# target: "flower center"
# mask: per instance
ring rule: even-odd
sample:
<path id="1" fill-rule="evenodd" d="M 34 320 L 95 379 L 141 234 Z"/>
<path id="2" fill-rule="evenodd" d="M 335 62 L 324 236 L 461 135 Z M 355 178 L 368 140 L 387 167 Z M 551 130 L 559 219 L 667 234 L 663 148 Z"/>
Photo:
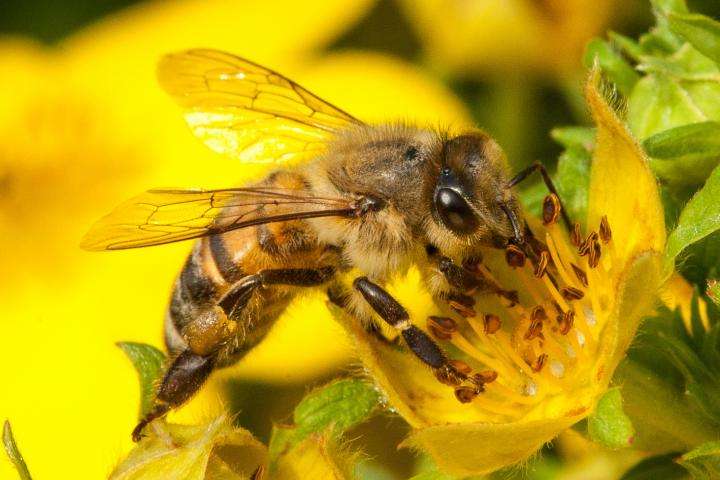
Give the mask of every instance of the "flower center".
<path id="1" fill-rule="evenodd" d="M 545 198 L 543 209 L 543 224 L 528 227 L 524 246 L 509 245 L 503 258 L 495 251 L 486 251 L 482 261 L 467 262 L 465 267 L 494 288 L 495 294 L 480 292 L 462 301 L 453 298 L 448 302 L 447 315 L 428 318 L 428 330 L 437 338 L 448 343 L 455 359 L 451 363 L 458 374 L 452 378 L 440 376 L 439 381 L 455 386 L 455 395 L 460 402 L 473 404 L 491 421 L 503 422 L 542 414 L 542 408 L 552 408 L 552 399 L 562 395 L 576 395 L 581 388 L 591 386 L 603 368 L 598 362 L 602 335 L 612 304 L 609 294 L 615 255 L 610 226 L 604 216 L 597 230 L 583 236 L 577 222 L 569 233 L 557 223 L 561 203 L 552 194 Z"/>

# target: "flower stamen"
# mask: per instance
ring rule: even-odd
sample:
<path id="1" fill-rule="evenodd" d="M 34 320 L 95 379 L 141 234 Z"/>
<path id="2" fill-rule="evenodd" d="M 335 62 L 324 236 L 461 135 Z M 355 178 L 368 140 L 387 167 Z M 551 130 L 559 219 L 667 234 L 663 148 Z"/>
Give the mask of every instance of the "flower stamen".
<path id="1" fill-rule="evenodd" d="M 523 267 L 525 264 L 526 257 L 524 252 L 517 246 L 513 244 L 509 244 L 506 249 L 506 258 L 507 264 L 511 267 L 516 268 Z"/>
<path id="2" fill-rule="evenodd" d="M 544 198 L 543 203 L 542 213 L 543 219 L 543 224 L 548 225 L 556 223 L 561 211 L 561 204 L 559 198 L 553 192 Z"/>

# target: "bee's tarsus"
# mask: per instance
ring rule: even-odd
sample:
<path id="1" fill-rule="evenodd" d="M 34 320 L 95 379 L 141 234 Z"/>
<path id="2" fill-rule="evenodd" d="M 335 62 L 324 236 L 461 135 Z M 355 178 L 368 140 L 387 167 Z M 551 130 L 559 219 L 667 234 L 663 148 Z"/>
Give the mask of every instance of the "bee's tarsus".
<path id="1" fill-rule="evenodd" d="M 131 434 L 133 442 L 137 443 L 144 437 L 143 432 L 146 426 L 154 420 L 160 418 L 166 414 L 169 410 L 170 406 L 166 404 L 160 403 L 161 404 L 156 404 L 154 408 L 147 414 L 141 420 L 136 426 Z"/>

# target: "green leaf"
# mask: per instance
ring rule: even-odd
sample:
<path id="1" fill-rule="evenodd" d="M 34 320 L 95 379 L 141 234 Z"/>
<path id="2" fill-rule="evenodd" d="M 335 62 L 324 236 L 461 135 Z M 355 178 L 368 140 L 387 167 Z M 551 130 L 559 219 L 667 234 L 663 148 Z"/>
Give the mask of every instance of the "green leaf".
<path id="1" fill-rule="evenodd" d="M 707 295 L 716 305 L 720 307 L 720 282 L 714 279 L 709 281 L 708 282 L 707 289 L 706 291 Z"/>
<path id="2" fill-rule="evenodd" d="M 583 62 L 586 67 L 591 68 L 595 61 L 597 61 L 604 74 L 615 84 L 620 92 L 624 95 L 630 95 L 634 86 L 640 77 L 631 65 L 627 63 L 623 57 L 615 50 L 611 44 L 601 39 L 595 38 L 588 43 L 584 56 Z"/>
<path id="3" fill-rule="evenodd" d="M 720 478 L 720 441 L 715 441 L 702 444 L 696 448 L 680 457 L 677 462 L 684 467 L 691 473 L 694 480 L 711 480 Z"/>
<path id="4" fill-rule="evenodd" d="M 571 148 L 575 147 L 584 149 L 589 152 L 593 150 L 595 142 L 596 130 L 595 128 L 575 126 L 568 126 L 564 127 L 557 127 L 551 130 L 551 138 L 566 148 Z"/>
<path id="5" fill-rule="evenodd" d="M 675 454 L 670 454 L 666 455 L 661 455 L 648 458 L 640 462 L 628 471 L 622 476 L 621 480 L 689 480 L 690 478 L 687 471 L 674 462 Z"/>
<path id="6" fill-rule="evenodd" d="M 595 140 L 595 129 L 583 127 L 565 127 L 552 129 L 551 135 L 554 140 L 567 148 L 559 158 L 556 172 L 554 178 L 559 193 L 564 205 L 572 219 L 579 221 L 582 225 L 587 215 L 587 207 L 590 176 L 590 168 Z"/>
<path id="7" fill-rule="evenodd" d="M 668 23 L 671 30 L 685 39 L 696 48 L 700 52 L 716 62 L 720 64 L 720 23 L 707 16 L 698 14 L 667 12 Z"/>
<path id="8" fill-rule="evenodd" d="M 608 36 L 612 43 L 623 53 L 635 61 L 639 61 L 641 56 L 645 54 L 645 53 L 639 43 L 632 39 L 621 34 L 610 31 Z"/>
<path id="9" fill-rule="evenodd" d="M 651 136 L 643 142 L 643 146 L 649 155 L 663 159 L 678 159 L 689 155 L 706 156 L 715 156 L 720 155 L 720 123 L 712 121 L 695 123 L 673 128 Z"/>
<path id="10" fill-rule="evenodd" d="M 720 84 L 713 82 L 699 82 L 683 81 L 665 74 L 652 74 L 640 79 L 628 101 L 628 122 L 631 129 L 637 138 L 643 140 L 652 135 L 678 126 L 710 120 L 720 120 Z"/>
<path id="11" fill-rule="evenodd" d="M 363 380 L 353 379 L 342 379 L 334 382 L 310 393 L 296 406 L 294 413 L 294 422 L 299 435 L 304 436 L 314 432 L 319 432 L 330 426 L 336 432 L 341 433 L 351 427 L 363 421 L 373 412 L 380 402 L 380 395 L 371 383 Z"/>
<path id="12" fill-rule="evenodd" d="M 678 13 L 687 13 L 688 9 L 685 0 L 651 0 L 651 3 L 655 11 L 661 14 L 666 14 L 671 12 Z"/>
<path id="13" fill-rule="evenodd" d="M 666 270 L 672 269 L 676 258 L 680 252 L 688 246 L 709 235 L 720 228 L 720 178 L 720 167 L 716 167 L 701 189 L 695 194 L 683 210 L 680 216 L 678 224 L 668 237 L 665 258 Z"/>
<path id="14" fill-rule="evenodd" d="M 706 121 L 672 128 L 656 134 L 648 138 L 643 142 L 643 146 L 646 151 L 653 159 L 651 163 L 654 169 L 661 171 L 664 178 L 682 178 L 682 183 L 701 183 L 720 162 L 720 122 Z"/>
<path id="15" fill-rule="evenodd" d="M 296 406 L 293 416 L 294 426 L 274 426 L 269 448 L 271 458 L 275 458 L 301 442 L 311 434 L 323 432 L 328 429 L 333 436 L 338 436 L 348 429 L 360 423 L 369 417 L 380 404 L 381 396 L 371 383 L 358 379 L 340 379 L 311 392 Z"/>
<path id="16" fill-rule="evenodd" d="M 152 346 L 147 344 L 131 342 L 118 342 L 117 346 L 122 349 L 133 364 L 137 372 L 140 384 L 141 398 L 139 416 L 141 418 L 152 409 L 155 391 L 154 386 L 156 381 L 162 375 L 165 358 L 164 353 Z"/>
<path id="17" fill-rule="evenodd" d="M 680 256 L 681 260 L 677 262 L 677 268 L 687 280 L 696 285 L 704 285 L 709 279 L 717 277 L 720 273 L 720 231 L 716 231 L 699 241 L 691 245 L 684 250 Z M 677 218 L 676 221 L 669 225 L 677 224 Z M 690 200 L 688 199 L 685 204 Z"/>
<path id="18" fill-rule="evenodd" d="M 31 480 L 31 476 L 26 464 L 18 448 L 14 438 L 11 426 L 8 420 L 5 420 L 3 428 L 3 440 L 4 448 L 9 459 L 17 471 L 18 475 L 21 480 Z"/>
<path id="19" fill-rule="evenodd" d="M 572 219 L 578 221 L 583 227 L 587 214 L 587 210 L 590 180 L 590 167 L 592 160 L 591 154 L 585 150 L 574 148 L 569 149 L 560 156 L 555 177 L 557 188 L 564 205 Z"/>
<path id="20" fill-rule="evenodd" d="M 630 446 L 634 440 L 635 431 L 630 420 L 623 410 L 621 392 L 619 387 L 615 387 L 608 390 L 599 401 L 594 412 L 588 418 L 588 432 L 592 440 L 608 448 L 613 449 L 624 448 Z"/>

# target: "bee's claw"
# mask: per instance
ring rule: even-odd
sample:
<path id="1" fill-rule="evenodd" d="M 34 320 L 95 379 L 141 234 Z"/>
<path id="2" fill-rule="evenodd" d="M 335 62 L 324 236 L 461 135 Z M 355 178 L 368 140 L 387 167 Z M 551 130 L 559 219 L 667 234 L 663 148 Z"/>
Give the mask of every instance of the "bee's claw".
<path id="1" fill-rule="evenodd" d="M 154 420 L 163 416 L 169 411 L 169 406 L 165 404 L 161 404 L 155 406 L 136 426 L 133 430 L 131 435 L 133 442 L 138 443 L 144 436 L 143 432 L 146 426 Z"/>

